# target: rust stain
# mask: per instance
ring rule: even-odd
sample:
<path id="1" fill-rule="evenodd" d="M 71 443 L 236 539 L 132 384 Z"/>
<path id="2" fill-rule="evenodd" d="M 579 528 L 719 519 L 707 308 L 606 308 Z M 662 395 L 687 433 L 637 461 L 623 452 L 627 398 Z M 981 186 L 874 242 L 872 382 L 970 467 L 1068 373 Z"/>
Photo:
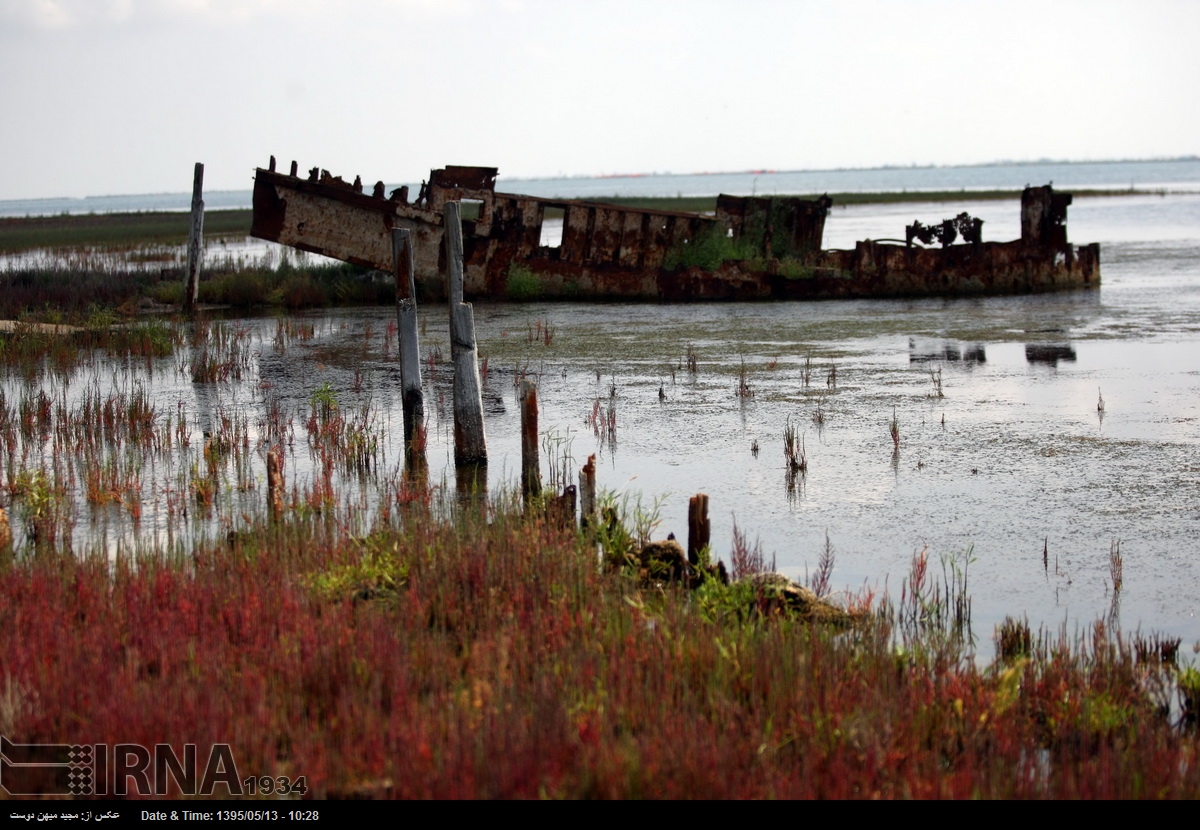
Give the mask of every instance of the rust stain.
<path id="1" fill-rule="evenodd" d="M 1048 186 L 1025 188 L 1021 205 L 1021 239 L 1009 242 L 983 242 L 982 221 L 964 214 L 934 225 L 909 225 L 903 240 L 859 241 L 853 250 L 824 250 L 821 243 L 831 198 L 718 196 L 715 215 L 638 208 L 580 200 L 550 199 L 495 191 L 497 168 L 454 166 L 433 170 L 414 201 L 404 186 L 385 197 L 382 181 L 365 192 L 359 175 L 350 183 L 315 166 L 301 179 L 294 161 L 287 176 L 272 165 L 256 172 L 252 235 L 390 273 L 392 227 L 412 230 L 418 293 L 424 297 L 444 297 L 443 208 L 449 200 L 475 204 L 475 218 L 463 221 L 465 293 L 469 298 L 501 298 L 515 294 L 515 280 L 542 299 L 612 298 L 669 301 L 914 296 L 1033 292 L 1092 287 L 1100 283 L 1099 245 L 1074 246 L 1067 241 L 1066 212 L 1073 198 Z M 551 213 L 563 216 L 560 244 L 542 245 L 543 225 Z M 722 252 L 716 259 L 689 266 L 687 254 L 707 247 Z"/>

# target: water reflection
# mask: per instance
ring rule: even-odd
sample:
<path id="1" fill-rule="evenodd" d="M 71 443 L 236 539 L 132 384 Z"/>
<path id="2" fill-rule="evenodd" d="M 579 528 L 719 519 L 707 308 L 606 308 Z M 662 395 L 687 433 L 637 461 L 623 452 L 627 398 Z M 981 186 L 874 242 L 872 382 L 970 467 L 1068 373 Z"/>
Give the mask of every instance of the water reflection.
<path id="1" fill-rule="evenodd" d="M 909 363 L 928 362 L 951 362 L 982 363 L 986 362 L 986 350 L 984 345 L 979 343 L 963 343 L 956 341 L 910 336 L 908 340 Z"/>
<path id="2" fill-rule="evenodd" d="M 1030 363 L 1043 363 L 1056 367 L 1060 361 L 1075 362 L 1077 358 L 1075 347 L 1068 343 L 1030 343 L 1025 345 L 1025 352 L 1026 360 Z"/>

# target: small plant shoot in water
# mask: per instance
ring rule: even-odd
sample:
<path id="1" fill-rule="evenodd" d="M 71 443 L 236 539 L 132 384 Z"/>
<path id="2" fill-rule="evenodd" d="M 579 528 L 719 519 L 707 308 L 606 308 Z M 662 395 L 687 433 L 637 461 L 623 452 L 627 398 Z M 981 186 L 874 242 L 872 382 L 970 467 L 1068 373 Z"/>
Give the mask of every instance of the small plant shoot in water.
<path id="1" fill-rule="evenodd" d="M 803 435 L 799 435 L 796 427 L 789 418 L 785 426 L 784 437 L 784 450 L 787 467 L 792 473 L 805 473 L 807 469 L 807 461 Z"/>
<path id="2" fill-rule="evenodd" d="M 936 370 L 930 365 L 929 373 L 932 389 L 930 393 L 930 397 L 939 398 L 944 398 L 944 394 L 942 382 L 942 367 L 938 366 Z"/>

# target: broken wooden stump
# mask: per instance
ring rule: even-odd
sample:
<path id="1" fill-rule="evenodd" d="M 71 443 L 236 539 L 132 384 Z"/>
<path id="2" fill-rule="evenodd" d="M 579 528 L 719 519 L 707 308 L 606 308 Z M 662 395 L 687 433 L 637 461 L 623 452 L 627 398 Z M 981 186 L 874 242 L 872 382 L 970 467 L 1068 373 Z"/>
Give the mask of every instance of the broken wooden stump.
<path id="1" fill-rule="evenodd" d="M 568 529 L 574 529 L 575 523 L 577 500 L 577 489 L 575 485 L 569 485 L 564 490 L 562 495 L 552 497 L 547 505 L 547 514 L 550 519 L 562 527 Z"/>
<path id="2" fill-rule="evenodd" d="M 282 515 L 284 507 L 284 498 L 286 491 L 283 469 L 283 461 L 282 452 L 278 446 L 269 450 L 267 454 L 267 469 L 268 499 L 272 521 L 278 521 Z"/>
<path id="3" fill-rule="evenodd" d="M 456 464 L 455 473 L 456 492 L 459 504 L 462 508 L 477 509 L 486 517 L 487 509 L 487 486 L 488 470 L 486 462 L 476 464 L 470 463 Z"/>
<path id="4" fill-rule="evenodd" d="M 426 456 L 427 438 L 427 432 L 423 422 L 414 427 L 411 440 L 406 441 L 405 448 L 405 473 L 409 490 L 414 493 L 426 493 L 428 488 L 428 465 Z"/>
<path id="5" fill-rule="evenodd" d="M 596 481 L 596 455 L 592 454 L 585 465 L 581 468 L 579 477 L 580 517 L 580 527 L 585 530 L 595 528 L 597 520 Z"/>
<path id="6" fill-rule="evenodd" d="M 445 234 L 447 249 L 447 269 L 450 316 L 451 353 L 454 368 L 453 399 L 455 427 L 455 465 L 486 465 L 487 457 L 480 378 L 478 365 L 472 305 L 463 301 L 463 247 L 459 202 L 447 202 L 444 207 Z"/>
<path id="7" fill-rule="evenodd" d="M 541 491 L 541 484 L 538 439 L 538 405 L 536 380 L 523 379 L 520 386 L 520 401 L 521 415 L 522 455 L 521 482 L 523 495 L 528 506 L 529 500 L 537 497 Z"/>
<path id="8" fill-rule="evenodd" d="M 700 563 L 700 551 L 709 546 L 710 542 L 710 528 L 708 507 L 709 497 L 705 494 L 698 494 L 689 499 L 688 524 L 688 562 L 694 566 Z"/>
<path id="9" fill-rule="evenodd" d="M 194 312 L 198 299 L 198 286 L 202 255 L 204 202 L 202 198 L 204 164 L 197 162 L 194 169 L 194 178 L 191 208 L 191 219 L 189 231 L 187 260 L 185 273 L 184 310 L 189 313 Z"/>
<path id="10" fill-rule="evenodd" d="M 11 548 L 13 539 L 11 528 L 7 514 L 3 507 L 0 507 L 0 554 L 7 552 Z"/>
<path id="11" fill-rule="evenodd" d="M 415 287 L 414 255 L 410 229 L 392 228 L 392 244 L 397 303 L 397 316 L 401 378 L 405 449 L 412 446 L 418 430 L 423 432 L 424 418 L 422 383 L 420 364 Z"/>

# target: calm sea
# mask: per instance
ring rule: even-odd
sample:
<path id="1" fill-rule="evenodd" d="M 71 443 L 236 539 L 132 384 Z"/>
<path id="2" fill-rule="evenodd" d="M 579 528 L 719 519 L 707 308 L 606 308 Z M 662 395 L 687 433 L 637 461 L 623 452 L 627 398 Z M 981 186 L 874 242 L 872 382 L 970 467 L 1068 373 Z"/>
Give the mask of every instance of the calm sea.
<path id="1" fill-rule="evenodd" d="M 498 179 L 498 190 L 554 198 L 600 199 L 615 196 L 671 197 L 676 196 L 810 194 L 849 192 L 882 192 L 1009 189 L 1052 183 L 1059 189 L 1091 189 L 1132 188 L 1177 191 L 1200 191 L 1200 159 L 1166 161 L 998 164 L 960 167 L 897 167 L 866 169 L 806 171 L 757 171 L 677 175 L 655 174 L 601 178 L 589 177 L 546 179 Z M 17 200 L 0 200 L 0 217 L 40 216 L 62 214 L 187 210 L 190 206 L 190 192 Z M 251 190 L 205 192 L 207 210 L 250 208 Z"/>

